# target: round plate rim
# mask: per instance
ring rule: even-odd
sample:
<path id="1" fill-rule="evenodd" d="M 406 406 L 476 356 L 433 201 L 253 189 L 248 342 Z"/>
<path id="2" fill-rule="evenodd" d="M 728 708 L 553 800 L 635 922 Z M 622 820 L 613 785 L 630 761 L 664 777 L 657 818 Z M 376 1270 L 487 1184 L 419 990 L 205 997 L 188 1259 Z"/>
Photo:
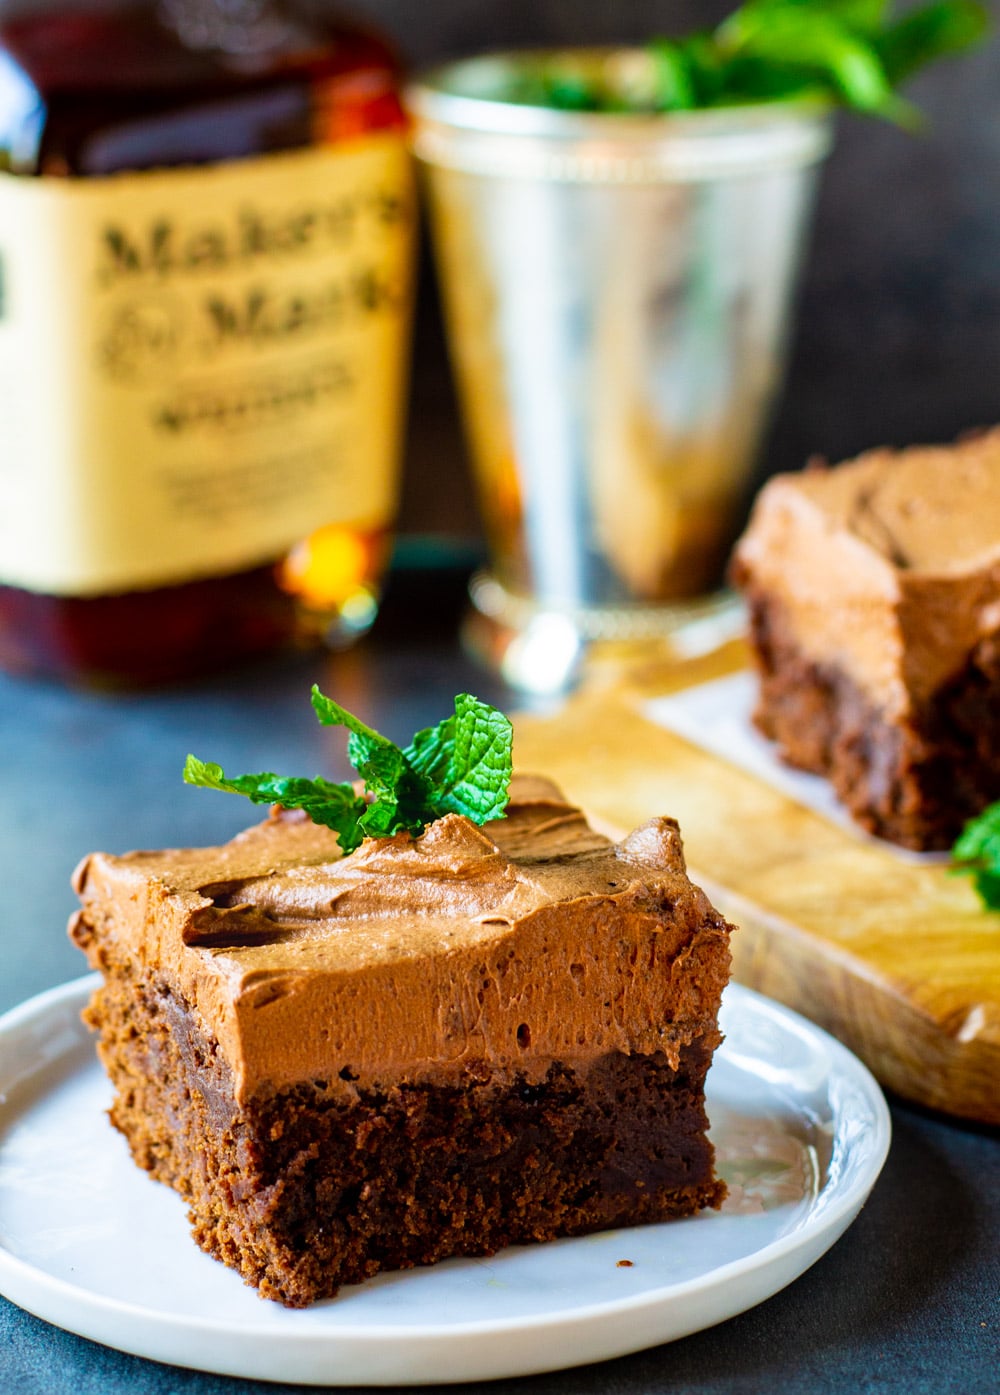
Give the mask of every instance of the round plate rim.
<path id="1" fill-rule="evenodd" d="M 882 1170 L 891 1143 L 891 1118 L 883 1093 L 868 1068 L 844 1045 L 798 1013 L 741 984 L 731 983 L 726 990 L 733 1000 L 809 1036 L 831 1054 L 831 1063 L 858 1083 L 873 1114 L 875 1125 L 868 1137 L 868 1164 L 818 1217 L 812 1208 L 799 1224 L 745 1256 L 724 1263 L 697 1277 L 616 1299 L 587 1303 L 545 1314 L 485 1319 L 439 1326 L 431 1324 L 382 1326 L 359 1324 L 336 1330 L 306 1329 L 295 1335 L 296 1345 L 309 1353 L 361 1347 L 376 1340 L 383 1345 L 417 1344 L 430 1348 L 466 1339 L 507 1337 L 514 1333 L 557 1334 L 559 1329 L 653 1312 L 672 1299 L 688 1301 L 709 1290 L 728 1289 L 737 1280 L 759 1277 L 802 1249 L 811 1252 L 806 1264 L 747 1302 L 740 1301 L 722 1316 L 688 1326 L 667 1341 L 710 1327 L 765 1300 L 810 1267 L 834 1243 L 855 1218 Z M 14 1255 L 0 1242 L 0 1291 L 17 1305 L 32 1290 L 75 1305 L 84 1314 L 115 1316 L 134 1324 L 150 1324 L 162 1333 L 183 1332 L 218 1341 L 251 1340 L 250 1352 L 287 1347 L 289 1334 L 276 1331 L 248 1332 L 244 1323 L 170 1313 L 89 1291 Z M 0 1015 L 0 1045 L 13 1030 L 84 1000 L 101 980 L 100 974 L 90 974 L 43 991 Z M 549 1365 L 483 1362 L 481 1375 L 421 1376 L 411 1384 L 524 1375 L 532 1371 L 562 1369 L 579 1363 L 571 1359 Z M 78 1334 L 111 1345 L 91 1327 L 51 1316 L 55 1306 L 21 1303 L 35 1315 Z M 221 1374 L 282 1380 L 223 1359 L 217 1364 L 202 1363 L 196 1368 Z M 171 1357 L 152 1353 L 152 1343 L 113 1344 L 121 1351 L 170 1363 Z M 363 1384 L 353 1372 L 341 1382 L 329 1370 L 322 1375 L 322 1384 Z M 607 1352 L 608 1357 L 642 1349 L 627 1342 Z M 298 1371 L 284 1377 L 288 1382 L 319 1383 Z M 19 1280 L 11 1289 L 5 1275 Z M 175 1365 L 190 1364 L 178 1355 Z"/>

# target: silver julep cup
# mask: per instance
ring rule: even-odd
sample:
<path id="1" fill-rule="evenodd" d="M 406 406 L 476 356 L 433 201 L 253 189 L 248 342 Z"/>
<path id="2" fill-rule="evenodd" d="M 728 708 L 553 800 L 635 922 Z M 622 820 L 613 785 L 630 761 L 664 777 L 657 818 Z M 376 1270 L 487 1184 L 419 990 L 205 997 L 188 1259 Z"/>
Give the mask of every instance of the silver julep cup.
<path id="1" fill-rule="evenodd" d="M 782 373 L 790 305 L 819 164 L 831 145 L 831 121 L 823 109 L 777 104 L 652 116 L 564 111 L 503 100 L 513 82 L 552 54 L 498 54 L 451 64 L 426 76 L 408 94 L 415 152 L 424 167 L 449 339 L 490 554 L 490 573 L 473 582 L 476 606 L 518 632 L 539 616 L 561 617 L 584 639 L 643 635 L 669 629 L 718 583 L 743 507 L 756 452 Z"/>

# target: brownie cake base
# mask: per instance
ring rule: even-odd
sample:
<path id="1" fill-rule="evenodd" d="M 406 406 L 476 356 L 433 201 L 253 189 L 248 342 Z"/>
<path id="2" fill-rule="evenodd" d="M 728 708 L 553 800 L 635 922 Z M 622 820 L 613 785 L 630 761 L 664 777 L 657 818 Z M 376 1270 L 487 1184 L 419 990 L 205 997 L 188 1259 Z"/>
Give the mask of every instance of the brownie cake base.
<path id="1" fill-rule="evenodd" d="M 378 1089 L 359 1088 L 350 1079 L 316 1080 L 239 1105 L 217 1044 L 203 1036 L 188 1008 L 161 982 L 140 983 L 127 964 L 103 965 L 106 975 L 85 1016 L 101 1033 L 99 1052 L 117 1090 L 111 1120 L 125 1136 L 137 1163 L 186 1198 L 194 1238 L 202 1248 L 236 1270 L 264 1296 L 294 1307 L 335 1295 L 339 1287 L 384 1271 L 435 1262 L 453 1255 L 490 1255 L 504 1246 L 665 1219 L 722 1204 L 726 1186 L 712 1176 L 713 1148 L 705 1136 L 704 1079 L 720 1034 L 715 1030 L 681 1049 L 677 1070 L 662 1055 L 604 1054 L 580 1071 L 556 1062 L 538 1085 L 473 1062 L 447 1082 L 388 1084 Z"/>
<path id="2" fill-rule="evenodd" d="M 870 833 L 916 851 L 943 850 L 951 846 L 967 821 L 1000 796 L 1000 639 L 994 636 L 979 643 L 961 672 L 935 694 L 932 701 L 903 721 L 888 721 L 848 675 L 834 665 L 815 662 L 802 652 L 779 607 L 769 596 L 751 589 L 747 595 L 752 637 L 761 683 L 754 721 L 763 734 L 778 743 L 783 757 L 791 765 L 826 776 L 856 822 Z"/>

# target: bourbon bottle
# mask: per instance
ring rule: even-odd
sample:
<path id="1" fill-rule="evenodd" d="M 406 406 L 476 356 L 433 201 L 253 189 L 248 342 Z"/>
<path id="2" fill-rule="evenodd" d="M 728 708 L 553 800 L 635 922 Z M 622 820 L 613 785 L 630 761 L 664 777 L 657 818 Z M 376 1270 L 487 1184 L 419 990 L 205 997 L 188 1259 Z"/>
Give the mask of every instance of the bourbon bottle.
<path id="1" fill-rule="evenodd" d="M 411 293 L 414 199 L 395 62 L 381 40 L 360 29 L 319 21 L 276 0 L 174 0 L 123 6 L 100 0 L 56 6 L 0 15 L 0 664 L 9 668 L 104 683 L 153 683 L 186 677 L 302 638 L 345 637 L 365 629 L 374 616 L 394 510 Z"/>

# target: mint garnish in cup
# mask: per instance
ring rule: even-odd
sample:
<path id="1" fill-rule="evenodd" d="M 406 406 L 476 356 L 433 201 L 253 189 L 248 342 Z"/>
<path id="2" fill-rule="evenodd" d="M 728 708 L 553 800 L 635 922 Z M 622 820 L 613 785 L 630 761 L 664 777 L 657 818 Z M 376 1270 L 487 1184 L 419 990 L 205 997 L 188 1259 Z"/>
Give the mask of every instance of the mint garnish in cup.
<path id="1" fill-rule="evenodd" d="M 919 112 L 898 94 L 897 86 L 934 60 L 972 48 L 985 38 L 991 24 L 985 7 L 974 0 L 938 0 L 895 16 L 894 0 L 747 0 L 716 28 L 680 37 L 657 37 L 641 48 L 557 53 L 545 57 L 523 74 L 507 95 L 511 101 L 568 110 L 654 114 L 789 100 L 841 105 L 908 126 L 918 125 Z"/>

